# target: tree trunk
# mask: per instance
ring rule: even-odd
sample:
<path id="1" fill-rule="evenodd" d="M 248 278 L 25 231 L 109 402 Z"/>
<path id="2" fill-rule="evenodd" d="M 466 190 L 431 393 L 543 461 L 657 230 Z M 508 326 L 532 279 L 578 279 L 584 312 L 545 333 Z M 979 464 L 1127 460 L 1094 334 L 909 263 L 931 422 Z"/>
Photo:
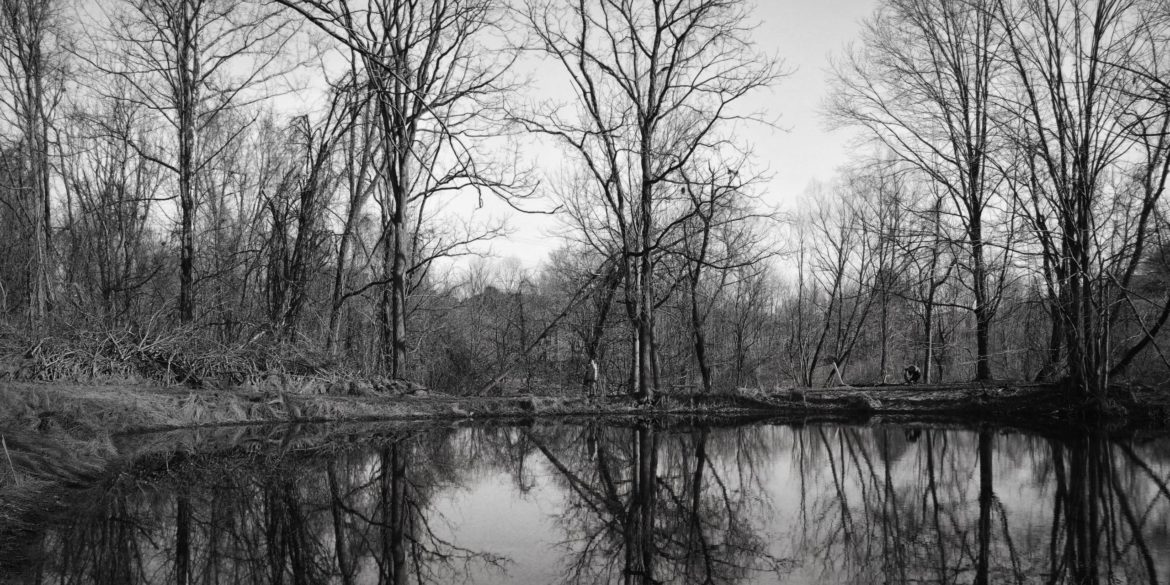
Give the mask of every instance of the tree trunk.
<path id="1" fill-rule="evenodd" d="M 395 229 L 392 219 L 392 212 L 387 201 L 383 200 L 380 206 L 383 235 L 381 245 L 381 276 L 385 283 L 380 286 L 378 310 L 379 354 L 379 364 L 384 371 L 393 372 L 394 368 L 394 330 L 395 320 L 391 314 L 394 309 L 393 302 L 394 291 L 393 284 L 394 258 L 395 254 L 393 248 L 395 242 L 393 236 L 386 233 Z"/>
<path id="2" fill-rule="evenodd" d="M 347 281 L 346 274 L 352 228 L 354 213 L 352 207 L 341 236 L 334 275 L 329 316 L 326 346 L 327 353 L 337 355 L 337 345 L 340 333 L 340 319 L 343 306 L 343 296 Z"/>
<path id="3" fill-rule="evenodd" d="M 407 500 L 406 485 L 406 446 L 396 442 L 391 447 L 384 449 L 381 458 L 381 530 L 382 558 L 379 564 L 382 569 L 378 582 L 390 585 L 401 585 L 408 582 L 406 567 L 406 546 L 408 527 L 407 516 L 410 512 Z"/>
<path id="4" fill-rule="evenodd" d="M 176 57 L 178 68 L 178 132 L 179 150 L 177 163 L 180 206 L 180 285 L 178 309 L 180 321 L 185 324 L 194 321 L 194 230 L 195 198 L 194 194 L 195 118 L 196 97 L 194 88 L 200 72 L 193 70 L 197 64 L 192 45 L 194 41 L 193 19 L 188 2 L 182 2 L 179 27 L 178 53 Z"/>
<path id="5" fill-rule="evenodd" d="M 655 495 L 657 487 L 657 444 L 654 430 L 648 426 L 642 425 L 637 429 L 635 437 L 635 449 L 634 474 L 626 525 L 625 560 L 625 583 L 632 585 L 649 585 L 655 583 L 654 572 L 655 544 L 654 539 L 655 521 Z"/>
<path id="6" fill-rule="evenodd" d="M 934 360 L 934 329 L 933 325 L 934 317 L 934 304 L 933 300 L 934 294 L 933 284 L 925 304 L 924 327 L 925 351 L 923 373 L 923 384 L 930 384 L 932 379 L 931 372 L 932 363 Z"/>
<path id="7" fill-rule="evenodd" d="M 648 226 L 644 226 L 643 252 L 639 260 L 639 295 L 637 327 L 638 343 L 638 360 L 636 396 L 642 400 L 652 400 L 654 391 L 653 384 L 652 361 L 653 334 L 651 321 L 653 300 L 651 280 L 651 264 L 649 253 L 650 240 Z"/>
<path id="8" fill-rule="evenodd" d="M 391 307 L 392 315 L 392 352 L 391 375 L 398 380 L 407 376 L 406 365 L 406 265 L 404 229 L 406 223 L 405 210 L 407 198 L 404 187 L 395 191 L 395 207 L 393 215 L 394 234 L 393 257 L 391 275 L 392 297 Z"/>
<path id="9" fill-rule="evenodd" d="M 992 457 L 992 432 L 984 428 L 979 431 L 978 451 L 979 455 L 980 489 L 979 494 L 978 549 L 974 581 L 975 585 L 985 585 L 989 583 L 990 549 L 992 526 L 991 518 L 992 506 L 994 502 Z"/>
<path id="10" fill-rule="evenodd" d="M 175 528 L 176 532 L 175 549 L 175 584 L 180 585 L 188 585 L 192 574 L 191 559 L 191 508 L 190 497 L 187 493 L 183 492 L 176 496 L 176 521 Z"/>
<path id="11" fill-rule="evenodd" d="M 330 507 L 333 530 L 334 549 L 337 559 L 338 569 L 343 585 L 352 585 L 354 576 L 354 566 L 350 558 L 349 552 L 350 540 L 347 534 L 346 525 L 347 503 L 343 500 L 336 469 L 339 461 L 335 459 L 326 465 L 326 470 L 330 496 Z"/>
<path id="12" fill-rule="evenodd" d="M 597 306 L 597 315 L 591 327 L 586 344 L 586 359 L 589 364 L 599 364 L 599 352 L 604 332 L 604 328 L 620 280 L 614 272 L 607 277 L 601 302 Z M 593 382 L 597 388 L 603 388 L 601 371 L 596 371 L 596 378 Z"/>
<path id="13" fill-rule="evenodd" d="M 885 289 L 886 285 L 883 283 L 881 315 L 880 318 L 880 360 L 879 371 L 880 379 L 883 384 L 887 383 L 888 363 L 888 296 Z"/>
<path id="14" fill-rule="evenodd" d="M 46 59 L 44 42 L 50 33 L 50 13 L 57 8 L 50 0 L 8 0 L 0 8 L 0 39 L 5 57 L 1 74 L 8 79 L 4 87 L 12 94 L 6 104 L 12 111 L 14 124 L 21 135 L 18 142 L 20 163 L 17 185 L 11 185 L 18 194 L 14 211 L 27 217 L 30 231 L 23 236 L 28 238 L 31 248 L 27 265 L 27 316 L 31 330 L 43 335 L 47 318 L 52 309 L 53 259 L 51 209 L 48 149 L 48 120 L 45 91 Z"/>
<path id="15" fill-rule="evenodd" d="M 694 350 L 700 373 L 703 392 L 708 393 L 712 390 L 711 368 L 708 362 L 706 347 L 706 340 L 703 328 L 703 322 L 698 305 L 697 295 L 692 284 L 691 305 L 691 310 Z"/>
<path id="16" fill-rule="evenodd" d="M 984 247 L 982 239 L 982 227 L 979 218 L 973 215 L 970 221 L 970 228 L 972 252 L 972 270 L 974 305 L 974 314 L 976 322 L 976 335 L 977 347 L 975 381 L 986 381 L 992 379 L 992 372 L 990 362 L 990 337 L 991 317 L 993 312 L 988 299 L 984 253 Z"/>

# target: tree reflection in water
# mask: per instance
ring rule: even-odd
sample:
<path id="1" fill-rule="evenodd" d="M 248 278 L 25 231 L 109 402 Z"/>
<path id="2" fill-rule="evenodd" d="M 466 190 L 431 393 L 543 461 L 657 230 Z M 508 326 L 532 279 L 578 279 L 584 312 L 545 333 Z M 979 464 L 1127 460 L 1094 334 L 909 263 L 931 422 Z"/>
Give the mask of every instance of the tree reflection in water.
<path id="1" fill-rule="evenodd" d="M 753 482 L 754 461 L 767 455 L 765 445 L 750 442 L 757 434 L 750 432 L 721 431 L 721 441 L 713 444 L 709 430 L 663 434 L 648 423 L 629 428 L 592 425 L 575 429 L 573 433 L 533 433 L 533 441 L 554 469 L 568 496 L 561 518 L 569 553 L 566 558 L 566 583 L 736 583 L 762 572 L 782 575 L 790 563 L 772 554 L 759 526 L 770 513 L 759 484 Z"/>
<path id="2" fill-rule="evenodd" d="M 567 584 L 606 583 L 1165 583 L 1170 576 L 1170 440 L 1118 441 L 1093 432 L 1062 437 L 921 428 L 829 426 L 708 428 L 653 421 L 623 424 L 496 426 L 349 436 L 325 444 L 285 439 L 273 448 L 230 447 L 215 454 L 142 461 L 85 493 L 62 520 L 39 531 L 36 560 L 14 579 L 21 583 L 341 584 L 508 583 L 515 565 L 476 540 L 451 512 L 463 501 L 539 511 L 545 523 L 520 513 L 502 516 L 507 526 L 490 526 L 490 533 L 531 554 L 540 574 Z"/>
<path id="3" fill-rule="evenodd" d="M 26 574 L 27 582 L 116 584 L 139 583 L 220 583 L 263 584 L 372 583 L 398 585 L 409 583 L 449 583 L 501 561 L 490 554 L 463 549 L 437 535 L 430 524 L 436 520 L 428 505 L 436 493 L 457 485 L 456 462 L 450 434 L 412 434 L 381 439 L 377 447 L 300 457 L 293 453 L 177 458 L 150 476 L 120 475 L 107 487 L 99 505 L 45 535 L 39 563 Z"/>
<path id="4" fill-rule="evenodd" d="M 1166 531 L 1170 507 L 1164 446 L 1145 450 L 1162 458 L 1155 468 L 1128 444 L 1111 442 L 1093 433 L 1063 439 L 997 435 L 987 428 L 971 433 L 924 429 L 909 431 L 893 428 L 817 428 L 797 440 L 798 472 L 811 495 L 795 539 L 796 556 L 825 581 L 861 583 L 1160 583 L 1170 575 L 1170 543 Z"/>

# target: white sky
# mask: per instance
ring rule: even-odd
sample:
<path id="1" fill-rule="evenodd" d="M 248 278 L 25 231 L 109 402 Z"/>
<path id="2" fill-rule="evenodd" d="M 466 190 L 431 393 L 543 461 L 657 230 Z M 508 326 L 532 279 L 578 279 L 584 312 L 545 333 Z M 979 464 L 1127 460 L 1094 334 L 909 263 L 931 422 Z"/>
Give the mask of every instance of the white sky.
<path id="1" fill-rule="evenodd" d="M 758 0 L 753 15 L 760 23 L 753 34 L 758 50 L 781 58 L 791 73 L 769 92 L 760 92 L 744 105 L 746 110 L 762 112 L 779 122 L 780 130 L 760 126 L 745 132 L 744 138 L 754 146 L 758 164 L 766 168 L 772 177 L 763 194 L 764 203 L 771 206 L 787 207 L 801 195 L 813 180 L 827 181 L 848 158 L 849 132 L 827 130 L 820 112 L 827 90 L 827 71 L 832 56 L 841 54 L 847 45 L 858 37 L 862 21 L 876 8 L 876 0 Z M 555 234 L 561 228 L 555 219 L 544 216 L 509 217 L 509 224 L 515 231 L 510 238 L 498 240 L 491 247 L 496 257 L 517 257 L 526 267 L 536 267 L 561 241 Z M 490 213 L 504 213 L 490 204 L 486 209 Z M 556 175 L 557 169 L 546 169 L 542 172 Z"/>

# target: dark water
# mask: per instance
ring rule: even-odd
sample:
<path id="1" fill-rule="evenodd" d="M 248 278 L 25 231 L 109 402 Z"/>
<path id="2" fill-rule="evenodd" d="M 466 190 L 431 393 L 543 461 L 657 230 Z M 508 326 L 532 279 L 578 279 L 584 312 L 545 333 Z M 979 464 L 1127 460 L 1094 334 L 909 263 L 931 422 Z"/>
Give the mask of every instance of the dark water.
<path id="1" fill-rule="evenodd" d="M 707 429 L 657 424 L 619 426 L 548 425 L 357 433 L 323 446 L 289 439 L 265 447 L 255 441 L 210 455 L 151 459 L 108 479 L 31 545 L 40 555 L 25 572 L 24 583 L 214 583 L 267 584 L 364 583 L 1164 583 L 1170 580 L 1170 441 L 1118 442 L 1087 434 L 1056 438 L 1014 433 L 920 428 L 762 425 Z"/>

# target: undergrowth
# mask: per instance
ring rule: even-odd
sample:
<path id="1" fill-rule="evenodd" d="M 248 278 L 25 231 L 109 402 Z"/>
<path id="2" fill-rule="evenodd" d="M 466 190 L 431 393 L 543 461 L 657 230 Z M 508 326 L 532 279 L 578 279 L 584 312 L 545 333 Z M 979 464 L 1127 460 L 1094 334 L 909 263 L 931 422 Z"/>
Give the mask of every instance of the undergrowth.
<path id="1" fill-rule="evenodd" d="M 0 325 L 0 379 L 61 382 L 178 384 L 193 387 L 225 387 L 241 385 L 276 374 L 313 377 L 324 380 L 352 378 L 355 372 L 313 347 L 276 339 L 268 330 L 262 330 L 243 341 L 223 341 L 203 328 L 156 323 L 140 327 L 105 328 L 58 323 L 49 334 L 36 335 L 22 328 Z"/>

